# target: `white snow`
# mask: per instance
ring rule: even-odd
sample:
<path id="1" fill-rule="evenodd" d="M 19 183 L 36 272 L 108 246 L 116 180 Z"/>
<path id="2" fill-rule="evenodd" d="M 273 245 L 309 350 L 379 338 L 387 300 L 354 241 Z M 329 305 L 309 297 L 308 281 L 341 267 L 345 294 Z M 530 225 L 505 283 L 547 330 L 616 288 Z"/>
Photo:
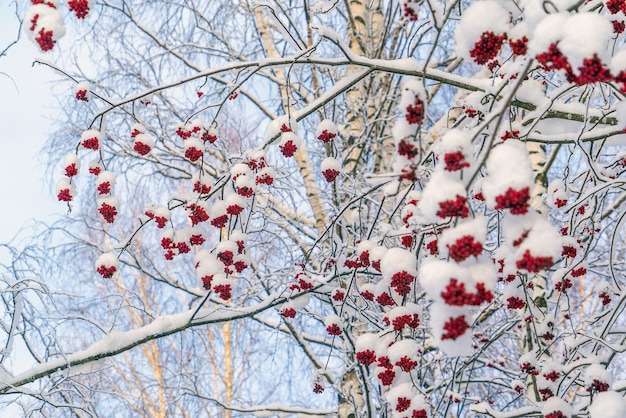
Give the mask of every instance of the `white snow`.
<path id="1" fill-rule="evenodd" d="M 608 391 L 596 394 L 592 403 L 589 409 L 590 418 L 622 418 L 626 416 L 626 400 L 621 393 L 613 391 Z"/>
<path id="2" fill-rule="evenodd" d="M 571 406 L 566 402 L 562 399 L 558 397 L 552 397 L 546 401 L 543 406 L 541 410 L 542 414 L 546 415 L 552 413 L 556 411 L 560 411 L 567 418 L 571 418 L 573 411 Z"/>
<path id="3" fill-rule="evenodd" d="M 504 193 L 510 188 L 515 190 L 519 190 L 527 187 L 532 190 L 533 182 L 533 175 L 528 151 L 523 143 L 514 139 L 510 139 L 505 142 L 497 146 L 492 149 L 486 164 L 488 176 L 484 180 L 482 186 L 482 190 L 486 203 L 492 207 L 496 205 L 496 197 Z"/>
<path id="4" fill-rule="evenodd" d="M 608 64 L 610 61 L 609 41 L 613 36 L 613 27 L 610 21 L 606 16 L 592 12 L 581 12 L 570 15 L 564 23 L 563 30 L 563 37 L 558 46 L 562 53 L 567 57 L 572 68 L 576 72 L 582 64 L 584 58 L 590 58 L 597 54 L 604 64 Z"/>
<path id="5" fill-rule="evenodd" d="M 320 167 L 321 171 L 332 170 L 342 171 L 341 170 L 341 164 L 336 158 L 332 157 L 328 157 L 323 160 L 322 161 Z"/>
<path id="6" fill-rule="evenodd" d="M 440 208 L 439 203 L 449 200 L 454 200 L 459 196 L 466 197 L 466 192 L 462 182 L 453 178 L 444 172 L 442 168 L 434 171 L 428 183 L 423 190 L 421 199 L 417 205 L 427 222 L 437 223 L 443 220 L 436 215 Z"/>
<path id="7" fill-rule="evenodd" d="M 336 125 L 332 120 L 328 119 L 324 119 L 317 125 L 315 133 L 316 138 L 320 136 L 324 131 L 337 135 L 338 133 L 338 129 Z"/>
<path id="8" fill-rule="evenodd" d="M 404 271 L 415 277 L 417 273 L 416 266 L 416 256 L 409 251 L 402 248 L 390 248 L 385 254 L 381 261 L 381 271 L 384 279 L 390 279 L 395 274 L 399 272 Z"/>
<path id="9" fill-rule="evenodd" d="M 108 252 L 99 256 L 95 263 L 95 267 L 96 269 L 102 266 L 109 267 L 115 266 L 118 270 L 119 268 L 119 264 L 118 257 L 112 252 Z"/>

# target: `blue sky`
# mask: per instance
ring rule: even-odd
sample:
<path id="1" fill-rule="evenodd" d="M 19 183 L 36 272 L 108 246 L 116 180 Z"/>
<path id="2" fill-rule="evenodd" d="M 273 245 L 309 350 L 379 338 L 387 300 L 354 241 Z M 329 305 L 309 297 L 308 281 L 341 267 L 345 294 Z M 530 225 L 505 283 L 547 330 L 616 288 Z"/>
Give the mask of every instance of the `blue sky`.
<path id="1" fill-rule="evenodd" d="M 6 56 L 0 58 L 0 143 L 0 194 L 2 202 L 0 206 L 0 243 L 6 243 L 25 225 L 32 219 L 51 220 L 54 213 L 63 213 L 64 207 L 56 202 L 52 194 L 52 186 L 55 180 L 44 178 L 46 172 L 42 156 L 38 153 L 44 143 L 51 128 L 51 122 L 54 118 L 56 102 L 52 96 L 49 82 L 53 75 L 50 70 L 40 66 L 31 67 L 33 60 L 41 55 L 23 33 L 19 43 L 11 48 Z M 15 5 L 12 1 L 0 0 L 0 51 L 17 37 L 18 25 L 14 12 Z"/>

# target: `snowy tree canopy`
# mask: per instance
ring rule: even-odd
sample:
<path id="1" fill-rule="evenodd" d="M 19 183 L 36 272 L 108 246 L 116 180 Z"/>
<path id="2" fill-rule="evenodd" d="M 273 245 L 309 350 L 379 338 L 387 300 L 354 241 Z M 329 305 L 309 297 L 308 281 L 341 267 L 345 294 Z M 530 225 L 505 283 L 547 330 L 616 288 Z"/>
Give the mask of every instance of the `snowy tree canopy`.
<path id="1" fill-rule="evenodd" d="M 417 1 L 413 0 L 144 2 L 117 0 L 30 1 L 23 11 L 22 29 L 44 56 L 35 64 L 62 77 L 55 87 L 62 112 L 44 151 L 50 156 L 51 188 L 68 215 L 32 238 L 26 247 L 12 246 L 14 261 L 2 271 L 4 348 L 0 362 L 0 392 L 27 415 L 156 416 L 523 417 L 557 418 L 626 416 L 625 248 L 626 192 L 626 46 L 626 0 Z"/>

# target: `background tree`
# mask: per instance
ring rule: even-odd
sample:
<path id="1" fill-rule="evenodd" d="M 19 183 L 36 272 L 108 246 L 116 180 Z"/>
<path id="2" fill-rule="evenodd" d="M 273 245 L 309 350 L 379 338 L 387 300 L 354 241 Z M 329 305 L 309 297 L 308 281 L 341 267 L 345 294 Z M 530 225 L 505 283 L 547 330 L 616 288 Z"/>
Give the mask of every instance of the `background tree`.
<path id="1" fill-rule="evenodd" d="M 405 2 L 358 1 L 166 2 L 71 1 L 66 4 L 79 20 L 67 27 L 81 38 L 71 54 L 62 45 L 64 7 L 54 2 L 35 2 L 25 14 L 26 31 L 42 51 L 61 49 L 58 62 L 38 62 L 63 74 L 64 121 L 46 149 L 55 167 L 58 199 L 68 205 L 69 216 L 37 238 L 46 245 L 18 253 L 4 278 L 6 350 L 1 392 L 16 396 L 27 411 L 63 410 L 78 415 L 105 415 L 120 411 L 155 416 L 298 414 L 313 416 L 546 416 L 620 416 L 626 413 L 624 393 L 623 272 L 624 173 L 623 130 L 624 53 L 620 51 L 626 6 L 617 1 Z M 10 370 L 12 340 L 26 346 L 35 365 L 21 374 Z M 67 270 L 77 285 L 68 286 Z"/>

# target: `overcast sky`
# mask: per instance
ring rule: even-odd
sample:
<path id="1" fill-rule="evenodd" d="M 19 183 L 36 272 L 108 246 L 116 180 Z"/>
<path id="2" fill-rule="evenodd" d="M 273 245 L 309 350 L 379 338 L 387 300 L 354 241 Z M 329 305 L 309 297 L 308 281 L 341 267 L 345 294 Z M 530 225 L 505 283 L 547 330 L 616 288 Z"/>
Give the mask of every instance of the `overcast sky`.
<path id="1" fill-rule="evenodd" d="M 50 130 L 50 120 L 54 118 L 56 102 L 51 95 L 49 81 L 52 77 L 50 70 L 40 66 L 32 67 L 33 60 L 41 55 L 23 33 L 20 42 L 9 50 L 7 55 L 0 58 L 0 141 L 0 230 L 0 243 L 7 242 L 25 225 L 33 218 L 50 221 L 55 213 L 63 213 L 64 207 L 55 202 L 51 193 L 53 181 L 44 178 L 46 168 L 42 166 L 44 160 L 39 152 Z M 0 0 L 0 52 L 17 36 L 18 26 L 12 1 Z"/>

